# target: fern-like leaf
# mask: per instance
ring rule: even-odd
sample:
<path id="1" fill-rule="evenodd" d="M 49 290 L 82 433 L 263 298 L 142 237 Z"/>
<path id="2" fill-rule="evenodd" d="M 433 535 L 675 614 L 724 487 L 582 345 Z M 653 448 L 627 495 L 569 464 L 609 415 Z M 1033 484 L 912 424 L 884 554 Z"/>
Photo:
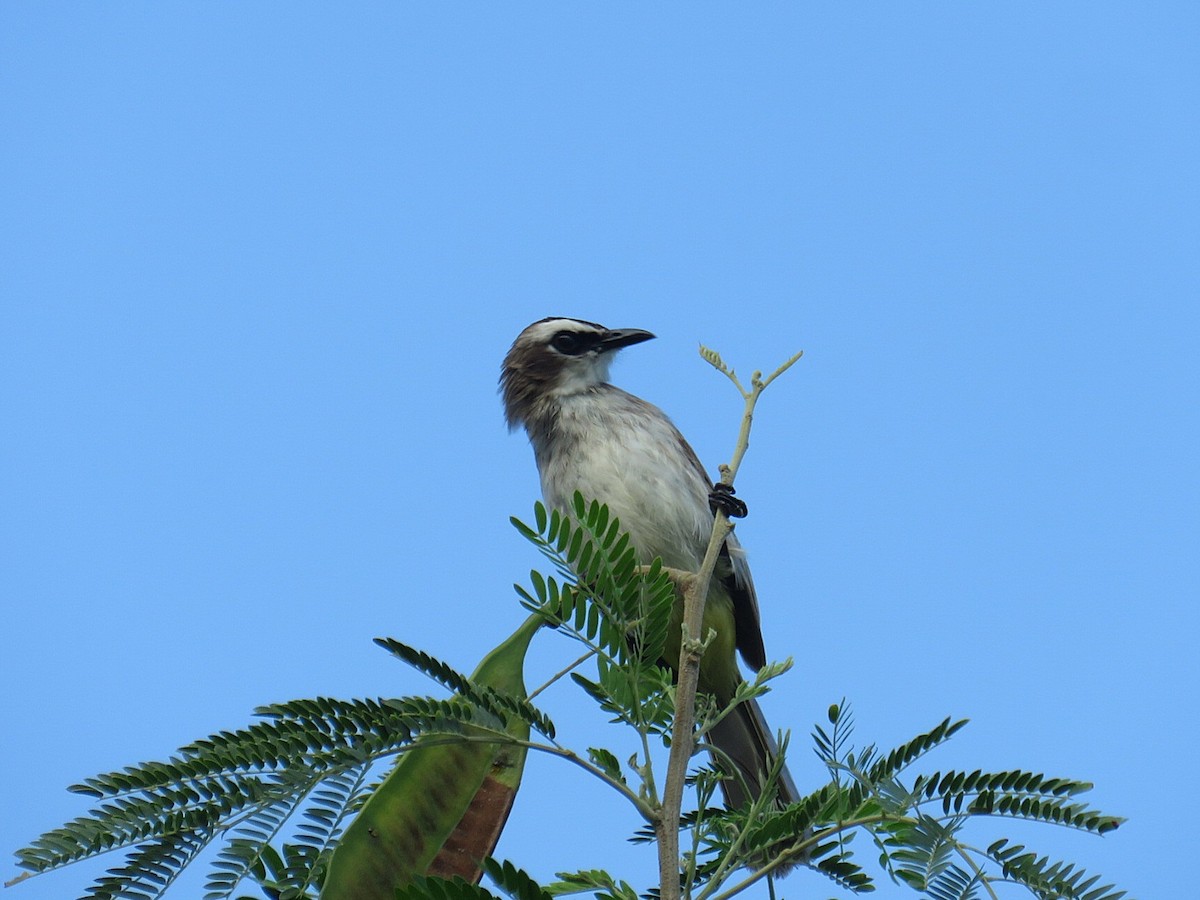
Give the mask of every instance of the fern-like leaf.
<path id="1" fill-rule="evenodd" d="M 88 890 L 85 897 L 97 900 L 152 900 L 161 896 L 191 861 L 200 853 L 214 836 L 210 831 L 186 831 L 177 834 L 165 835 L 146 842 L 128 854 L 124 865 L 109 870 L 107 875 L 100 878 Z"/>
<path id="2" fill-rule="evenodd" d="M 916 890 L 927 891 L 949 870 L 957 844 L 953 834 L 961 824 L 961 820 L 953 820 L 949 823 L 943 824 L 928 816 L 919 816 L 914 822 L 902 824 L 893 829 L 892 836 L 884 843 L 895 848 L 889 855 L 894 876 Z"/>
<path id="3" fill-rule="evenodd" d="M 320 787 L 313 791 L 312 802 L 303 814 L 308 821 L 299 824 L 291 858 L 283 874 L 285 882 L 298 892 L 303 893 L 311 886 L 319 886 L 324 870 L 333 851 L 335 843 L 355 810 L 357 800 L 364 797 L 372 762 L 367 761 L 355 768 L 324 779 Z"/>
<path id="4" fill-rule="evenodd" d="M 950 865 L 931 883 L 927 890 L 930 900 L 979 900 L 981 888 L 985 882 L 985 877 L 982 872 L 970 873 L 956 865 Z"/>
<path id="5" fill-rule="evenodd" d="M 999 864 L 1005 877 L 1028 888 L 1042 900 L 1121 900 L 1127 892 L 1115 889 L 1113 885 L 1095 886 L 1100 876 L 1088 877 L 1082 868 L 1063 862 L 1055 862 L 1029 851 L 1022 845 L 1009 845 L 1007 840 L 999 840 L 987 848 L 986 854 Z"/>
<path id="6" fill-rule="evenodd" d="M 825 856 L 811 866 L 843 888 L 858 893 L 867 893 L 875 890 L 874 882 L 859 865 L 851 861 L 850 852 L 840 852 Z M 813 859 L 820 855 L 822 851 L 833 849 L 838 845 L 831 843 L 813 850 Z"/>
<path id="7" fill-rule="evenodd" d="M 481 886 L 469 883 L 460 877 L 449 879 L 434 877 L 419 876 L 395 890 L 395 900 L 501 900 L 496 895 Z"/>
<path id="8" fill-rule="evenodd" d="M 546 514 L 540 503 L 535 508 L 536 529 L 514 519 L 516 528 L 544 554 L 568 582 L 561 587 L 552 579 L 531 576 L 532 592 L 516 586 L 526 607 L 541 613 L 548 621 L 620 663 L 633 658 L 642 663 L 657 663 L 664 651 L 670 619 L 675 603 L 675 588 L 659 563 L 639 569 L 634 548 L 604 505 L 585 499 L 577 492 L 572 496 L 570 517 L 555 509 Z"/>
<path id="9" fill-rule="evenodd" d="M 819 724 L 815 725 L 812 734 L 815 754 L 827 765 L 835 765 L 844 761 L 849 750 L 849 741 L 854 729 L 853 714 L 844 697 L 839 704 L 833 704 L 828 708 L 827 715 L 831 727 L 828 732 Z"/>
<path id="10" fill-rule="evenodd" d="M 611 874 L 601 870 L 581 870 L 576 872 L 560 872 L 555 874 L 560 880 L 544 887 L 546 892 L 555 897 L 588 892 L 598 900 L 638 900 L 637 891 L 627 882 L 615 879 Z"/>
<path id="11" fill-rule="evenodd" d="M 1042 821 L 1100 834 L 1116 829 L 1125 820 L 1098 811 L 1071 798 L 1092 789 L 1090 783 L 1046 776 L 1022 771 L 987 773 L 977 770 L 970 773 L 954 771 L 933 774 L 916 780 L 912 794 L 926 801 L 939 801 L 944 814 L 998 815 Z"/>
<path id="12" fill-rule="evenodd" d="M 878 781 L 892 777 L 937 746 L 947 740 L 968 723 L 967 719 L 953 721 L 948 717 L 936 727 L 893 750 L 888 755 L 871 766 L 868 777 L 872 781 Z"/>
<path id="13" fill-rule="evenodd" d="M 484 861 L 484 871 L 497 887 L 514 900 L 553 900 L 552 895 L 543 888 L 527 873 L 506 860 L 501 862 L 491 858 Z"/>
<path id="14" fill-rule="evenodd" d="M 242 881 L 264 867 L 264 855 L 270 851 L 270 842 L 279 836 L 295 809 L 303 802 L 304 794 L 297 792 L 294 796 L 278 803 L 261 808 L 234 830 L 233 836 L 219 854 L 207 879 L 205 900 L 221 900 L 230 896 Z"/>
<path id="15" fill-rule="evenodd" d="M 555 727 L 549 717 L 526 699 L 512 696 L 483 685 L 478 685 L 468 677 L 427 653 L 420 651 L 391 638 L 376 638 L 375 643 L 403 661 L 429 676 L 464 699 L 489 713 L 502 722 L 509 716 L 514 716 L 528 723 L 531 727 L 551 740 L 555 737 Z"/>

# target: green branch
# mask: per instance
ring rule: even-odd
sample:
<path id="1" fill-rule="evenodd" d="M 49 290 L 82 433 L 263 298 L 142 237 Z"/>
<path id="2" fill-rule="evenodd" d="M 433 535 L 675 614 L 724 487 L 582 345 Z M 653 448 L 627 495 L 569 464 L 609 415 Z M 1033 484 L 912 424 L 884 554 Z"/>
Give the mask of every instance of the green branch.
<path id="1" fill-rule="evenodd" d="M 654 822 L 659 848 L 660 887 L 662 900 L 679 900 L 680 849 L 679 844 L 679 821 L 687 769 L 695 750 L 695 702 L 701 659 L 706 642 L 701 636 L 704 610 L 710 581 L 721 549 L 733 527 L 724 511 L 718 508 L 704 559 L 684 597 L 684 609 L 680 655 L 678 666 L 674 723 L 661 811 Z M 738 437 L 730 463 L 720 467 L 722 484 L 731 487 L 748 447 L 753 414 L 758 398 L 768 385 L 799 359 L 802 353 L 795 354 L 764 380 L 758 370 L 753 374 L 750 391 L 744 389 L 733 370 L 727 367 L 716 352 L 701 346 L 701 356 L 730 379 L 744 398 L 744 409 Z"/>

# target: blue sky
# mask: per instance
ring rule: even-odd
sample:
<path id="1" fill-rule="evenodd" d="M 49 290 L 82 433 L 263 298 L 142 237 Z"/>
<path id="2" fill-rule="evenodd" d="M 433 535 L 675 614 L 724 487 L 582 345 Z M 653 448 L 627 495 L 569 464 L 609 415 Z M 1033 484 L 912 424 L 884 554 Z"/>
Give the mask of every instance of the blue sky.
<path id="1" fill-rule="evenodd" d="M 1198 742 L 1196 386 L 1200 227 L 1200 15 L 1193 3 L 581 5 L 70 4 L 10 2 L 0 7 L 0 290 L 5 298 L 0 343 L 4 639 L 1 845 L 10 850 L 87 808 L 62 788 L 90 774 L 165 755 L 196 736 L 245 724 L 254 705 L 301 696 L 395 696 L 429 687 L 369 642 L 389 634 L 469 669 L 522 618 L 510 586 L 539 561 L 507 523 L 530 510 L 539 486 L 525 437 L 506 433 L 494 389 L 501 355 L 524 324 L 551 313 L 652 330 L 661 338 L 623 353 L 614 380 L 667 409 L 712 469 L 732 451 L 741 401 L 695 354 L 704 341 L 743 372 L 806 355 L 764 398 L 738 486 L 752 513 L 739 527 L 759 585 L 769 655 L 797 662 L 766 703 L 773 725 L 795 729 L 797 782 L 818 784 L 806 736 L 831 701 L 851 698 L 863 741 L 897 744 L 951 714 L 973 721 L 929 766 L 1020 767 L 1095 781 L 1094 802 L 1132 821 L 1105 839 L 993 821 L 979 839 L 1006 834 L 1101 873 L 1143 898 L 1181 896 L 1194 887 L 1187 779 Z M 544 878 L 556 869 L 605 866 L 643 886 L 654 871 L 648 855 L 623 843 L 638 823 L 573 768 L 534 758 L 499 852 Z M 609 739 L 577 694 L 562 688 L 545 697 L 565 736 L 581 746 Z M 81 865 L 13 888 L 13 900 L 72 897 L 97 869 Z M 531 682 L 572 658 L 563 640 L 536 645 Z M 794 875 L 784 896 L 834 896 L 836 889 L 816 876 Z M 885 882 L 876 897 L 916 896 Z"/>

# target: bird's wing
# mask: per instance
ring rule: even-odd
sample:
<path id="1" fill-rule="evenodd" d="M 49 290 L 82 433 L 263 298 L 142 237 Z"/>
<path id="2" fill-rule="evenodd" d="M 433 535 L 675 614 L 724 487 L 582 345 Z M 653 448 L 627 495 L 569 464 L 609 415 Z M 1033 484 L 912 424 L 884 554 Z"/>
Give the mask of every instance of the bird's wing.
<path id="1" fill-rule="evenodd" d="M 717 574 L 732 600 L 736 637 L 736 646 L 746 663 L 756 671 L 766 665 L 766 656 L 761 627 L 761 622 L 757 598 L 745 553 L 734 535 L 729 534 L 722 549 L 722 558 L 726 565 L 720 566 Z"/>
<path id="2" fill-rule="evenodd" d="M 735 628 L 736 647 L 746 663 L 756 671 L 767 663 L 761 628 L 761 622 L 757 598 L 745 553 L 735 536 L 731 533 L 725 541 L 714 577 L 718 579 L 729 595 L 733 605 Z M 706 491 L 711 489 L 713 484 L 700 460 L 681 433 L 676 428 L 675 433 L 682 450 Z"/>

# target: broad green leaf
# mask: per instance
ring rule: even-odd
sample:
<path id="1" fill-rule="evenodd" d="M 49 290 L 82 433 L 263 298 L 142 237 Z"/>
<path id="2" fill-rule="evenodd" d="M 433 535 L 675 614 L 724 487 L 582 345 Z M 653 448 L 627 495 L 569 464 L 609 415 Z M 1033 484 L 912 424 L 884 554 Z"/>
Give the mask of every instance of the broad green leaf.
<path id="1" fill-rule="evenodd" d="M 398 763 L 349 827 L 332 857 L 321 900 L 392 900 L 397 889 L 420 875 L 459 876 L 477 883 L 483 860 L 491 853 L 505 823 L 521 779 L 526 752 L 523 746 L 485 741 L 486 731 L 466 725 L 462 736 L 424 734 Z M 471 680 L 478 685 L 524 699 L 523 663 L 530 641 L 545 620 L 536 614 L 480 663 Z M 512 715 L 505 730 L 513 739 L 528 740 L 531 727 L 519 717 Z"/>

